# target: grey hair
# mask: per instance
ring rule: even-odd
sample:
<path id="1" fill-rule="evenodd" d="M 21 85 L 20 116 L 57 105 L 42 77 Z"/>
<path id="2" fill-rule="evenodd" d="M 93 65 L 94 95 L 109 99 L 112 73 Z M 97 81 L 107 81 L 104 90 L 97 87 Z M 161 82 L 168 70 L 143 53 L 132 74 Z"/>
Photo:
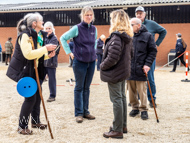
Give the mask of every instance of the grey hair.
<path id="1" fill-rule="evenodd" d="M 43 20 L 43 18 L 40 14 L 36 12 L 37 13 L 30 13 L 25 16 L 24 19 L 25 20 L 27 21 L 27 27 L 32 27 L 32 23 L 35 21 Z"/>
<path id="2" fill-rule="evenodd" d="M 45 28 L 50 27 L 55 35 L 55 29 L 53 23 L 49 21 L 47 21 L 44 25 L 44 30 L 45 32 Z"/>
<path id="3" fill-rule="evenodd" d="M 104 34 L 103 33 L 100 37 L 100 39 L 105 39 L 106 38 Z"/>
<path id="4" fill-rule="evenodd" d="M 91 11 L 93 14 L 92 22 L 93 21 L 94 23 L 95 19 L 94 12 L 92 8 L 90 6 L 86 6 L 82 8 L 84 9 L 81 10 L 80 17 L 82 22 L 84 19 L 84 15 L 89 11 Z"/>
<path id="5" fill-rule="evenodd" d="M 130 20 L 131 21 L 135 21 L 136 24 L 138 24 L 142 25 L 142 21 L 138 18 L 135 17 Z"/>
<path id="6" fill-rule="evenodd" d="M 36 13 L 38 12 L 34 13 L 28 13 L 28 14 L 24 16 L 24 18 L 19 21 L 17 25 L 17 28 L 18 32 L 21 32 L 25 30 L 29 27 L 31 28 L 32 27 L 32 23 L 35 21 L 38 22 L 36 21 L 43 20 L 43 18 L 40 13 Z"/>

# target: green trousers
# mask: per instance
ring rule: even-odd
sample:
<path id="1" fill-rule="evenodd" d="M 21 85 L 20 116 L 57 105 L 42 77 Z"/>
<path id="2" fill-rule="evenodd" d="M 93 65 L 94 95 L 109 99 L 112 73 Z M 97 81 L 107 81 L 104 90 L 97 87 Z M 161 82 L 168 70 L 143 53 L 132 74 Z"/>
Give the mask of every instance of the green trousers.
<path id="1" fill-rule="evenodd" d="M 114 83 L 108 83 L 108 87 L 109 91 L 110 99 L 113 104 L 113 111 L 114 115 L 113 126 L 113 130 L 119 132 L 123 132 L 123 128 L 127 126 L 126 124 L 127 120 L 127 108 L 126 103 L 125 86 L 125 79 L 124 81 L 116 83 L 112 84 Z"/>

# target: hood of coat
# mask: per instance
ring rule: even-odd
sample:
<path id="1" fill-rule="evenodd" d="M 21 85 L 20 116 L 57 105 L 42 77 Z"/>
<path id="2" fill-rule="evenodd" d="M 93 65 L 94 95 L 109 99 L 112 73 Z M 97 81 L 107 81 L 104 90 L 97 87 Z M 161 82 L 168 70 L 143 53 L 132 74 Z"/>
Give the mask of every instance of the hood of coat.
<path id="1" fill-rule="evenodd" d="M 112 36 L 115 35 L 119 36 L 126 44 L 130 43 L 131 39 L 132 41 L 132 37 L 130 37 L 130 36 L 126 34 L 126 32 L 121 33 L 117 31 L 113 32 L 112 32 L 110 36 L 107 38 L 105 43 L 107 43 L 108 40 L 109 42 L 109 38 L 110 40 Z"/>
<path id="2" fill-rule="evenodd" d="M 134 33 L 134 36 L 137 36 L 144 32 L 148 32 L 148 30 L 147 30 L 145 25 L 142 24 L 140 29 L 138 33 Z"/>

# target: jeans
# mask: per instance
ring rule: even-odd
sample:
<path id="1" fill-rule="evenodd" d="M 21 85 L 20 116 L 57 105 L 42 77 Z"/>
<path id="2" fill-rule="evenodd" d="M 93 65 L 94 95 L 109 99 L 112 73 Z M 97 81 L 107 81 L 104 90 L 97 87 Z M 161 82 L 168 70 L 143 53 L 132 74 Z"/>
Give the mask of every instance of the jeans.
<path id="1" fill-rule="evenodd" d="M 88 112 L 89 103 L 90 85 L 92 81 L 94 73 L 95 67 L 95 61 L 91 62 L 83 62 L 79 61 L 75 58 L 74 57 L 73 64 L 73 69 L 75 77 L 76 85 L 75 84 L 74 94 L 74 98 L 75 112 L 75 116 L 82 116 L 90 114 L 89 110 Z"/>
<path id="2" fill-rule="evenodd" d="M 151 66 L 149 71 L 148 74 L 148 78 L 150 85 L 150 86 L 152 93 L 153 99 L 156 100 L 155 93 L 156 95 L 156 87 L 154 79 L 154 73 L 156 61 L 156 59 L 155 59 Z M 147 88 L 147 92 L 148 100 L 151 101 L 151 97 L 150 92 L 148 86 Z"/>
<path id="3" fill-rule="evenodd" d="M 101 54 L 97 54 L 97 70 L 100 70 L 100 66 L 102 59 L 102 55 Z"/>
<path id="4" fill-rule="evenodd" d="M 55 98 L 56 96 L 56 68 L 53 68 L 45 67 L 45 76 L 47 73 L 48 77 L 49 80 L 48 81 L 50 93 L 50 97 Z"/>
<path id="5" fill-rule="evenodd" d="M 39 90 L 37 90 L 37 91 L 33 96 L 26 98 L 25 99 L 22 105 L 20 114 L 19 119 L 19 127 L 23 129 L 24 129 L 28 128 L 28 124 L 30 116 L 31 113 L 31 120 L 32 124 L 36 124 L 40 123 L 40 110 L 41 98 L 39 92 Z M 40 80 L 40 84 L 42 84 L 42 80 Z"/>
<path id="6" fill-rule="evenodd" d="M 113 126 L 113 130 L 119 132 L 123 132 L 123 128 L 126 127 L 127 117 L 127 108 L 126 103 L 125 86 L 125 80 L 117 83 L 109 83 L 108 81 L 108 87 L 109 91 L 110 99 L 113 104 L 113 111 L 114 115 Z"/>

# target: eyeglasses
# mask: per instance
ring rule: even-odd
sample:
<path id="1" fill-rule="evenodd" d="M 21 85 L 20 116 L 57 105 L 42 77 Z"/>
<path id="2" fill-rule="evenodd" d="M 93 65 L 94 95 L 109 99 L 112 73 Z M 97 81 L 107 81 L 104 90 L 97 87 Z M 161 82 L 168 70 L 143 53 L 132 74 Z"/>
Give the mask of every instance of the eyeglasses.
<path id="1" fill-rule="evenodd" d="M 131 24 L 132 28 L 134 25 L 137 25 L 137 23 L 133 24 Z"/>

